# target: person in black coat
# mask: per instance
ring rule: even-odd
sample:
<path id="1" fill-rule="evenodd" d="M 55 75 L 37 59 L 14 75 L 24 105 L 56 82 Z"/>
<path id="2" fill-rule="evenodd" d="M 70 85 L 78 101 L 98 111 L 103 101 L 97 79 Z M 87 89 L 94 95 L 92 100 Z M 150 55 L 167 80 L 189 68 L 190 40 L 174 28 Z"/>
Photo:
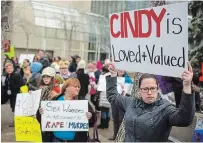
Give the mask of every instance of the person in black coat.
<path id="1" fill-rule="evenodd" d="M 6 62 L 4 67 L 5 67 L 6 74 L 5 78 L 6 76 L 4 87 L 3 85 L 4 95 L 2 96 L 7 96 L 10 101 L 10 106 L 12 110 L 13 113 L 15 109 L 16 98 L 18 93 L 20 93 L 20 87 L 24 85 L 23 80 L 20 74 L 16 72 L 14 72 L 14 66 L 12 62 L 8 61 Z M 10 125 L 11 128 L 14 124 L 11 124 L 13 125 Z"/>
<path id="2" fill-rule="evenodd" d="M 72 58 L 72 61 L 69 66 L 69 71 L 72 72 L 76 72 L 77 68 L 77 66 L 76 57 L 74 56 L 70 57 Z"/>
<path id="3" fill-rule="evenodd" d="M 89 79 L 89 75 L 84 73 L 85 65 L 85 61 L 83 60 L 81 60 L 78 64 L 77 70 L 78 69 L 76 73 L 77 75 L 77 77 L 80 82 L 81 87 L 78 97 L 79 100 L 84 100 L 88 92 Z"/>

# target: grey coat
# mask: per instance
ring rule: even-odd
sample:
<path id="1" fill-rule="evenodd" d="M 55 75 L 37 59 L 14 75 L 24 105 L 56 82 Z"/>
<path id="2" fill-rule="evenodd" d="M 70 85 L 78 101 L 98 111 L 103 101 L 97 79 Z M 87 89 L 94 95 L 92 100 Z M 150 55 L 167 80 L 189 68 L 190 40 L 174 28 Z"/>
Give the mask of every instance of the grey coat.
<path id="1" fill-rule="evenodd" d="M 107 97 L 110 103 L 115 105 L 125 112 L 125 137 L 124 142 L 158 142 L 167 141 L 171 130 L 172 126 L 176 126 L 185 127 L 190 125 L 193 119 L 195 110 L 194 96 L 183 93 L 181 103 L 179 108 L 177 108 L 167 101 L 159 97 L 155 103 L 151 104 L 146 104 L 140 99 L 134 97 L 130 97 L 122 96 L 117 92 L 117 77 L 106 77 L 107 85 L 106 84 L 107 90 Z"/>

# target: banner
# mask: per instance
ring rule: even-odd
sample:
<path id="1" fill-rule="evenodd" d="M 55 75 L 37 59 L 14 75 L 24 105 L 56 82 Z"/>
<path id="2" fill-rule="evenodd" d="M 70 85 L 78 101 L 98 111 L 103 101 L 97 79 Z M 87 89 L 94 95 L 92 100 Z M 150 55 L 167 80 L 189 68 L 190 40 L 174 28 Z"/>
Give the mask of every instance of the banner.
<path id="1" fill-rule="evenodd" d="M 34 142 L 42 142 L 42 137 L 41 132 L 40 125 L 36 118 L 32 117 L 20 117 L 16 116 L 15 119 L 15 131 L 16 141 L 25 141 L 29 142 L 27 141 Z"/>
<path id="2" fill-rule="evenodd" d="M 15 109 L 15 116 L 29 116 L 36 115 L 37 111 L 39 107 L 40 100 L 41 94 L 41 89 L 35 91 L 33 91 L 30 93 L 21 93 L 17 94 Z"/>
<path id="3" fill-rule="evenodd" d="M 42 101 L 41 104 L 41 108 L 42 108 L 44 113 L 42 115 L 42 121 L 41 125 L 42 131 L 88 131 L 89 127 L 88 120 L 86 114 L 88 111 L 88 100 L 74 100 L 70 101 Z"/>
<path id="4" fill-rule="evenodd" d="M 118 13 L 110 14 L 110 32 L 111 46 L 112 60 L 115 65 L 117 69 L 123 70 L 127 70 L 130 72 L 137 72 L 154 74 L 159 75 L 176 77 L 180 77 L 185 69 L 187 69 L 188 53 L 188 2 L 173 4 L 138 10 L 129 11 Z"/>

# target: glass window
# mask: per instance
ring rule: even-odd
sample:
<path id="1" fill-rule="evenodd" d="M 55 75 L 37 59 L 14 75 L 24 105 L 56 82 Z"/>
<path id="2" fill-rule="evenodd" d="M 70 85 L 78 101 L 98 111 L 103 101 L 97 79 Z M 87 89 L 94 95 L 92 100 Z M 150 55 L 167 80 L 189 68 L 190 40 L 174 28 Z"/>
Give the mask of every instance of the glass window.
<path id="1" fill-rule="evenodd" d="M 72 16 L 68 15 L 65 15 L 65 21 L 72 21 Z"/>
<path id="2" fill-rule="evenodd" d="M 66 31 L 62 30 L 57 29 L 57 38 L 61 39 L 65 39 L 65 32 Z"/>
<path id="3" fill-rule="evenodd" d="M 43 18 L 35 17 L 35 24 L 38 26 L 44 26 L 45 27 L 46 26 L 46 22 L 45 18 Z"/>
<path id="4" fill-rule="evenodd" d="M 37 17 L 43 17 L 44 19 L 45 15 L 44 11 L 40 10 L 34 10 L 34 15 Z"/>
<path id="5" fill-rule="evenodd" d="M 45 37 L 45 28 L 43 27 L 36 26 L 35 33 L 35 35 L 41 37 Z"/>
<path id="6" fill-rule="evenodd" d="M 43 10 L 44 10 L 43 6 L 42 5 L 31 2 L 34 9 Z"/>
<path id="7" fill-rule="evenodd" d="M 64 22 L 59 20 L 50 19 L 46 19 L 46 26 L 51 28 L 55 28 L 64 29 Z"/>
<path id="8" fill-rule="evenodd" d="M 53 7 L 49 6 L 51 7 L 47 6 L 44 6 L 44 11 L 50 12 L 61 13 L 63 12 L 58 8 Z"/>
<path id="9" fill-rule="evenodd" d="M 63 20 L 64 19 L 62 14 L 55 13 L 51 12 L 45 12 L 45 14 L 46 18 L 51 19 L 59 20 Z"/>
<path id="10" fill-rule="evenodd" d="M 88 55 L 88 63 L 91 62 L 95 61 L 96 60 L 95 57 L 95 53 L 91 52 L 89 52 Z"/>
<path id="11" fill-rule="evenodd" d="M 46 36 L 50 38 L 56 38 L 56 29 L 51 28 L 47 28 L 46 31 Z"/>

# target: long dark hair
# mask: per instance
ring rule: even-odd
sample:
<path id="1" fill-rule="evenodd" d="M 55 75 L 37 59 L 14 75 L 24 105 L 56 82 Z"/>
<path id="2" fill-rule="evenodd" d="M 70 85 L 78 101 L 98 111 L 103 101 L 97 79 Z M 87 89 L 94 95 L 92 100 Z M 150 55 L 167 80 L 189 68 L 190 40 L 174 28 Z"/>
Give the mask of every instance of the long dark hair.
<path id="1" fill-rule="evenodd" d="M 43 76 L 40 83 L 40 86 L 52 86 L 54 89 L 54 77 L 51 77 L 51 81 L 49 85 L 46 85 L 43 80 Z"/>

